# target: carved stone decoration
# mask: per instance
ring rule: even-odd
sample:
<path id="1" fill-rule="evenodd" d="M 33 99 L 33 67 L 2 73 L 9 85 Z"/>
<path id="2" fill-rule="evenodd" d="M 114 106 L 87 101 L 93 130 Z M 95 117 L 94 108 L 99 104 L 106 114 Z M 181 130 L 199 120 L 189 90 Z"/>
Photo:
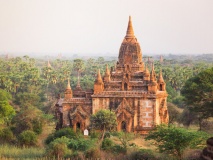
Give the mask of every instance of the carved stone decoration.
<path id="1" fill-rule="evenodd" d="M 75 107 L 72 111 L 71 109 L 69 116 L 71 121 L 71 123 L 73 127 L 73 128 L 75 132 L 77 128 L 83 131 L 86 126 L 88 126 L 89 119 L 90 115 L 90 113 L 88 113 L 80 106 Z"/>
<path id="2" fill-rule="evenodd" d="M 119 131 L 123 130 L 124 131 L 131 132 L 133 118 L 134 112 L 133 108 L 132 110 L 129 104 L 125 98 L 123 98 L 123 100 L 118 107 L 115 112 L 117 117 L 118 127 L 117 125 L 117 130 Z M 126 127 L 124 128 L 122 128 L 122 123 L 124 123 L 125 121 Z"/>

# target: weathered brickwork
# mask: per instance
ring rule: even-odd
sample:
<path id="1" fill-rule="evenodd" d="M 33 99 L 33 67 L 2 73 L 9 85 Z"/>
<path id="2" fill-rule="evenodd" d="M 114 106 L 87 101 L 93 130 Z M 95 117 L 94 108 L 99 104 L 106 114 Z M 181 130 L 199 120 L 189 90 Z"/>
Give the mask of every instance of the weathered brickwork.
<path id="1" fill-rule="evenodd" d="M 56 116 L 58 120 L 57 129 L 68 126 L 74 128 L 75 131 L 77 127 L 82 130 L 89 129 L 89 121 L 90 115 L 95 113 L 102 109 L 109 109 L 117 114 L 117 130 L 119 131 L 124 130 L 128 132 L 137 132 L 143 134 L 147 133 L 147 131 L 151 130 L 157 125 L 163 123 L 168 123 L 168 114 L 166 100 L 167 102 L 167 93 L 165 89 L 165 84 L 161 71 L 157 81 L 155 70 L 153 64 L 150 72 L 142 60 L 142 53 L 141 48 L 134 34 L 131 18 L 130 16 L 126 34 L 120 48 L 118 60 L 115 66 L 110 69 L 106 65 L 106 70 L 104 75 L 101 75 L 99 70 L 94 85 L 94 91 L 83 91 L 78 82 L 76 89 L 72 91 L 69 82 L 66 90 L 65 91 L 65 98 L 60 98 L 56 106 Z"/>

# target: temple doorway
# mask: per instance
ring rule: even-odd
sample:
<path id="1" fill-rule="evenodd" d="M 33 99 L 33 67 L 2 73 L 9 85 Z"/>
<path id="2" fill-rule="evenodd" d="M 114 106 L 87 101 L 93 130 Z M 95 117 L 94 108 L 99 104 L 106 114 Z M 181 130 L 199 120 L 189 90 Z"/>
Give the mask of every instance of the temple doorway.
<path id="1" fill-rule="evenodd" d="M 80 129 L 81 127 L 81 125 L 78 121 L 76 125 L 77 129 Z"/>
<path id="2" fill-rule="evenodd" d="M 160 84 L 160 91 L 164 90 L 163 89 L 162 84 Z"/>
<path id="3" fill-rule="evenodd" d="M 121 126 L 121 130 L 124 132 L 126 132 L 126 122 L 124 121 L 122 121 Z"/>

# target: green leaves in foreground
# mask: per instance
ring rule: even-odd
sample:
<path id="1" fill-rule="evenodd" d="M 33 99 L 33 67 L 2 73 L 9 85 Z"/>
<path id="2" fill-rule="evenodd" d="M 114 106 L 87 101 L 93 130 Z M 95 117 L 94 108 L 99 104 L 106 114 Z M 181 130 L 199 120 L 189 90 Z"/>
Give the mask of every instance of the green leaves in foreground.
<path id="1" fill-rule="evenodd" d="M 161 125 L 159 126 L 157 126 L 156 130 L 153 131 L 149 133 L 149 135 L 144 139 L 149 140 L 153 140 L 157 141 L 154 143 L 157 144 L 160 152 L 165 152 L 171 154 L 179 159 L 182 159 L 182 156 L 185 149 L 189 147 L 192 148 L 203 147 L 204 144 L 205 146 L 205 142 L 209 135 L 203 132 L 197 132 L 188 130 L 183 128 L 179 128 L 172 126 L 166 127 L 168 126 Z"/>

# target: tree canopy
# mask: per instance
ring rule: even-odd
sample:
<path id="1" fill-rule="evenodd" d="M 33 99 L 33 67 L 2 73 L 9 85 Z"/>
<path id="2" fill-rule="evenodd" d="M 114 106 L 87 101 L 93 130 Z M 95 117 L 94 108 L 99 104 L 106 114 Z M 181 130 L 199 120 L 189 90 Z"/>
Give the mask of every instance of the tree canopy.
<path id="1" fill-rule="evenodd" d="M 194 132 L 183 128 L 179 128 L 172 126 L 166 127 L 168 126 L 162 125 L 158 126 L 157 126 L 156 130 L 153 131 L 149 133 L 149 134 L 146 138 L 146 140 L 153 140 L 157 141 L 154 143 L 157 144 L 160 152 L 163 152 L 171 154 L 181 160 L 183 155 L 184 150 L 189 147 L 194 148 L 198 146 L 199 145 L 205 145 L 205 141 L 208 137 L 208 135 L 206 133 L 202 132 Z"/>
<path id="2" fill-rule="evenodd" d="M 4 123 L 11 119 L 15 114 L 15 110 L 13 108 L 9 103 L 9 99 L 11 99 L 11 95 L 7 92 L 1 89 L 0 90 L 0 123 Z"/>
<path id="3" fill-rule="evenodd" d="M 111 131 L 115 129 L 117 125 L 116 118 L 116 117 L 115 113 L 110 111 L 111 110 L 101 110 L 91 116 L 90 121 L 91 127 L 94 129 L 103 131 L 102 132 L 102 140 L 103 140 L 105 133 L 105 131 Z"/>
<path id="4" fill-rule="evenodd" d="M 205 70 L 201 72 L 197 75 L 187 80 L 182 90 L 182 94 L 185 96 L 185 100 L 186 104 L 188 104 L 191 111 L 199 113 L 199 116 L 200 114 L 201 118 L 205 118 L 212 117 L 213 115 L 213 66 L 212 68 Z"/>

